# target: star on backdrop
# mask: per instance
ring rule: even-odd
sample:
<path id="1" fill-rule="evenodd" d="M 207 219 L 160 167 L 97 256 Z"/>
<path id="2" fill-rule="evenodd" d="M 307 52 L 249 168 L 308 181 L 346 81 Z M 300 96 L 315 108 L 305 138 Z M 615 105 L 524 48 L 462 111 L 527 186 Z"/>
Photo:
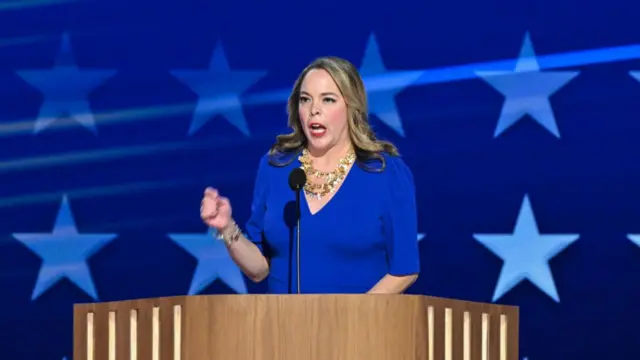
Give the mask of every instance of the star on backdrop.
<path id="1" fill-rule="evenodd" d="M 424 233 L 418 233 L 417 237 L 417 241 L 419 242 L 424 239 L 424 237 L 427 235 Z"/>
<path id="2" fill-rule="evenodd" d="M 524 117 L 528 115 L 556 137 L 561 138 L 550 102 L 548 98 L 578 75 L 580 71 L 565 71 L 541 72 L 529 34 L 526 33 L 514 71 L 477 71 L 476 75 L 480 77 L 499 92 L 506 97 L 502 107 L 501 114 L 493 137 L 497 137 Z"/>
<path id="3" fill-rule="evenodd" d="M 560 302 L 551 270 L 548 261 L 574 242 L 579 238 L 580 234 L 540 234 L 536 222 L 529 198 L 525 195 L 515 226 L 513 234 L 473 234 L 474 238 L 492 252 L 503 260 L 503 264 L 493 296 L 494 302 L 526 278 L 555 301 Z"/>
<path id="4" fill-rule="evenodd" d="M 629 73 L 632 77 L 638 81 L 640 81 L 640 71 L 630 71 Z"/>
<path id="5" fill-rule="evenodd" d="M 374 34 L 370 34 L 361 66 L 359 71 L 364 80 L 368 95 L 369 112 L 375 116 L 401 136 L 405 137 L 402 121 L 399 115 L 395 100 L 395 96 L 413 83 L 424 73 L 420 71 L 390 71 L 385 68 L 376 39 Z M 384 88 L 377 89 L 378 82 L 384 83 Z M 382 76 L 377 79 L 371 77 Z"/>
<path id="6" fill-rule="evenodd" d="M 19 241 L 42 259 L 42 264 L 32 294 L 32 300 L 34 300 L 62 279 L 66 277 L 95 300 L 99 300 L 87 261 L 93 255 L 109 242 L 118 236 L 115 234 L 104 233 L 92 234 L 79 234 L 69 205 L 68 198 L 64 195 L 53 229 L 52 233 L 15 233 L 11 235 Z"/>
<path id="7" fill-rule="evenodd" d="M 186 69 L 170 71 L 172 75 L 192 89 L 199 97 L 188 132 L 191 136 L 216 115 L 223 115 L 228 122 L 234 126 L 246 136 L 251 136 L 242 107 L 241 94 L 256 83 L 267 74 L 267 71 L 243 71 L 231 70 L 222 45 L 220 43 L 214 50 L 208 70 L 192 70 Z"/>
<path id="8" fill-rule="evenodd" d="M 197 266 L 193 276 L 188 295 L 198 294 L 218 278 L 238 294 L 247 294 L 247 289 L 246 284 L 241 271 L 231 258 L 224 243 L 215 239 L 215 234 L 214 230 L 210 230 L 206 233 L 202 234 L 169 234 L 168 236 L 177 244 L 197 259 Z"/>
<path id="9" fill-rule="evenodd" d="M 18 75 L 25 81 L 42 92 L 44 96 L 44 101 L 40 109 L 39 114 L 34 126 L 34 135 L 49 127 L 57 120 L 68 116 L 68 120 L 75 120 L 93 133 L 97 134 L 94 117 L 92 113 L 88 99 L 90 92 L 102 84 L 117 72 L 113 70 L 79 70 L 75 62 L 71 48 L 69 35 L 65 33 L 62 37 L 60 49 L 53 68 L 46 70 L 25 70 L 17 71 Z"/>
<path id="10" fill-rule="evenodd" d="M 628 239 L 638 246 L 640 247 L 640 234 L 628 234 Z"/>

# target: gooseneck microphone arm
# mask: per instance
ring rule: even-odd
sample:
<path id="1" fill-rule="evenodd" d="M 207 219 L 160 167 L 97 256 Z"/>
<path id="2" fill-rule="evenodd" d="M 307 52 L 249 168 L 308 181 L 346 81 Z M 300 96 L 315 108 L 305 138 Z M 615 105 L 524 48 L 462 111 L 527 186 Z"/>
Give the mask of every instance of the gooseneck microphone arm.
<path id="1" fill-rule="evenodd" d="M 304 171 L 300 168 L 296 168 L 291 171 L 289 178 L 289 185 L 291 189 L 295 192 L 296 206 L 296 266 L 297 288 L 297 293 L 300 294 L 300 247 L 300 221 L 301 215 L 300 194 L 306 182 L 306 175 Z M 289 289 L 289 293 L 291 293 L 291 289 Z"/>

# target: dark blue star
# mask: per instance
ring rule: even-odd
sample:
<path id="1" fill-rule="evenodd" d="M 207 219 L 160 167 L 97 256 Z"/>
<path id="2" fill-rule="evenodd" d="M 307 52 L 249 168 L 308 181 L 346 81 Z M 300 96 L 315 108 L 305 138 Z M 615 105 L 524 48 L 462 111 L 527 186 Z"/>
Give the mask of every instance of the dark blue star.
<path id="1" fill-rule="evenodd" d="M 171 74 L 190 87 L 199 97 L 188 133 L 192 135 L 197 131 L 215 115 L 220 114 L 245 135 L 249 137 L 250 133 L 243 111 L 240 95 L 268 73 L 264 71 L 231 71 L 222 45 L 218 45 L 214 51 L 208 70 L 191 70 L 185 69 L 172 71 Z"/>
<path id="2" fill-rule="evenodd" d="M 32 293 L 32 300 L 34 300 L 63 278 L 67 278 L 94 299 L 99 299 L 94 285 L 90 271 L 86 261 L 106 244 L 118 236 L 115 234 L 79 234 L 66 196 L 64 195 L 55 223 L 53 231 L 49 233 L 16 233 L 12 236 L 22 243 L 43 260 L 37 280 Z"/>
<path id="3" fill-rule="evenodd" d="M 364 57 L 361 65 L 360 72 L 364 79 L 368 94 L 369 112 L 375 116 L 401 136 L 405 136 L 402 122 L 395 101 L 395 96 L 416 81 L 423 73 L 422 71 L 390 71 L 386 69 L 382 59 L 376 39 L 374 34 L 370 34 Z"/>
<path id="4" fill-rule="evenodd" d="M 497 137 L 526 115 L 530 116 L 559 139 L 560 135 L 550 103 L 548 98 L 578 75 L 580 71 L 567 71 L 541 72 L 536 57 L 528 32 L 524 40 L 514 71 L 480 71 L 475 73 L 506 97 L 497 126 L 493 137 Z"/>
<path id="5" fill-rule="evenodd" d="M 68 34 L 64 34 L 55 67 L 49 70 L 29 70 L 17 71 L 18 75 L 31 85 L 39 89 L 44 95 L 44 102 L 40 109 L 39 115 L 34 127 L 34 133 L 36 134 L 50 126 L 58 119 L 65 116 L 75 120 L 93 133 L 97 133 L 95 122 L 87 97 L 90 92 L 116 73 L 116 70 L 79 70 L 73 58 Z"/>

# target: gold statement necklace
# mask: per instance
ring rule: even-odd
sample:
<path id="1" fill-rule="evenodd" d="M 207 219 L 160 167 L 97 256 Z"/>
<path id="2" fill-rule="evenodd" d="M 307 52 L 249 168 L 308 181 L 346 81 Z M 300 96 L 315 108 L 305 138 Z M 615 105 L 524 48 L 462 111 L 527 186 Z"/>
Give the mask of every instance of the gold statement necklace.
<path id="1" fill-rule="evenodd" d="M 313 167 L 313 163 L 306 149 L 303 149 L 302 153 L 298 158 L 301 163 L 301 167 L 304 171 L 307 177 L 307 179 L 304 187 L 305 193 L 316 199 L 320 199 L 328 194 L 333 193 L 338 186 L 344 179 L 350 166 L 355 162 L 356 158 L 355 152 L 351 149 L 339 162 L 334 171 L 330 172 L 322 172 L 317 170 Z M 311 181 L 312 176 L 319 179 L 321 179 L 325 182 L 317 184 Z"/>

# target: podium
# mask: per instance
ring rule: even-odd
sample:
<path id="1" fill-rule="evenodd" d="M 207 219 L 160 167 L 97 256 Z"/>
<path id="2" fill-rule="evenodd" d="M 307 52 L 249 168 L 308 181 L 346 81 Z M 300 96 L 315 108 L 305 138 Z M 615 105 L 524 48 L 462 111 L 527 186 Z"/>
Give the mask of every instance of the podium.
<path id="1" fill-rule="evenodd" d="M 167 297 L 74 305 L 74 360 L 356 360 L 518 360 L 518 333 L 519 311 L 517 307 L 480 303 L 416 295 L 369 295 L 211 295 Z"/>

